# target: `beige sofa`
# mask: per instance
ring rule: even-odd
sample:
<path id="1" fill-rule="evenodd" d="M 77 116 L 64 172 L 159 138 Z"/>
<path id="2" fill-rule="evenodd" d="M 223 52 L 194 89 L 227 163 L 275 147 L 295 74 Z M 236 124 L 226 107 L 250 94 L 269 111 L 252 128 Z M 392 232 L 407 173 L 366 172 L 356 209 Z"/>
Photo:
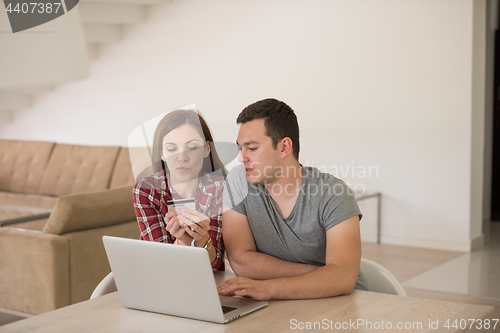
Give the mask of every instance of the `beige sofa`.
<path id="1" fill-rule="evenodd" d="M 49 142 L 42 142 L 11 140 L 0 140 L 0 219 L 4 219 L 24 215 L 24 209 L 40 210 L 53 208 L 58 197 L 62 195 L 88 192 L 108 189 L 126 185 L 132 185 L 134 181 L 129 159 L 128 149 L 116 146 L 91 146 L 60 144 Z"/>
<path id="2" fill-rule="evenodd" d="M 101 237 L 105 235 L 134 238 L 139 238 L 139 230 L 135 217 L 132 200 L 132 186 L 134 182 L 127 149 L 119 147 L 101 147 L 9 140 L 0 140 L 0 220 L 52 210 L 49 217 L 0 226 L 0 307 L 33 314 L 38 314 L 88 299 L 100 280 L 110 272 Z"/>

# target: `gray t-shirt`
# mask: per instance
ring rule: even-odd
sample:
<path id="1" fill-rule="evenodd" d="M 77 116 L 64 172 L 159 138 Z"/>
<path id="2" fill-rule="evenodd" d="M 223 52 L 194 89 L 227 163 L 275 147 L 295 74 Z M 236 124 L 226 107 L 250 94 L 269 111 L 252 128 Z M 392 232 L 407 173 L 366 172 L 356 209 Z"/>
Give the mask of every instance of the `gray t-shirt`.
<path id="1" fill-rule="evenodd" d="M 263 184 L 248 184 L 243 166 L 238 166 L 231 170 L 226 180 L 226 189 L 224 193 L 224 204 L 235 211 L 247 216 L 250 228 L 258 251 L 290 262 L 310 264 L 320 266 L 325 265 L 326 247 L 326 231 L 348 218 L 361 214 L 351 189 L 341 180 L 329 174 L 321 173 L 317 168 L 309 167 L 303 167 L 303 176 L 299 194 L 293 210 L 287 218 L 282 217 L 274 201 Z M 358 276 L 357 289 L 365 289 L 362 277 Z"/>

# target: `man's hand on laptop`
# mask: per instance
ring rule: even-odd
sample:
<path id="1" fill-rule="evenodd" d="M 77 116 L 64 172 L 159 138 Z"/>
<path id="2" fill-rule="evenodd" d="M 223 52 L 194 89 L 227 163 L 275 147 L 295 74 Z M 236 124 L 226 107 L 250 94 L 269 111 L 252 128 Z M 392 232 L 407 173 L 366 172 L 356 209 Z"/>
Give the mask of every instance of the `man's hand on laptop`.
<path id="1" fill-rule="evenodd" d="M 219 295 L 226 296 L 239 296 L 250 297 L 257 300 L 268 300 L 273 298 L 272 291 L 272 287 L 273 285 L 270 280 L 255 280 L 247 278 L 241 277 L 230 279 L 225 281 L 218 286 Z"/>

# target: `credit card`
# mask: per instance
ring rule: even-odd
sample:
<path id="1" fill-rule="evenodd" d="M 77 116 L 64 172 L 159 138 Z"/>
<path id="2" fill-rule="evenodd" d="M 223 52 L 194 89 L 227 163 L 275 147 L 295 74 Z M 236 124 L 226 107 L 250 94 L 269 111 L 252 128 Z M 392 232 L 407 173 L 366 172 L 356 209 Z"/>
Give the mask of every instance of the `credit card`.
<path id="1" fill-rule="evenodd" d="M 171 200 L 167 201 L 167 205 L 169 212 L 170 210 L 174 210 L 189 209 L 196 210 L 196 206 L 195 202 L 196 202 L 194 198 L 188 198 L 190 199 Z M 186 225 L 180 225 L 183 227 Z"/>

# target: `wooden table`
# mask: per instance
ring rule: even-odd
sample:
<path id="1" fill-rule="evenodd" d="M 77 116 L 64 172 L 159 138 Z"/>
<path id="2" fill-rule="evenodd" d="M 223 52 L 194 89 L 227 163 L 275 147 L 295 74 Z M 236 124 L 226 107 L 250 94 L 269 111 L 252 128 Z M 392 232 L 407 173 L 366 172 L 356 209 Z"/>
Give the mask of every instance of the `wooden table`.
<path id="1" fill-rule="evenodd" d="M 460 320 L 467 322 L 468 329 L 474 319 L 481 318 L 493 310 L 492 306 L 468 304 L 399 296 L 361 291 L 354 291 L 351 295 L 320 299 L 280 301 L 272 299 L 267 307 L 224 325 L 124 308 L 117 292 L 0 327 L 0 332 L 48 332 L 52 333 L 83 332 L 231 332 L 239 333 L 250 332 L 269 332 L 310 331 L 315 328 L 322 331 L 327 330 L 370 332 L 386 332 L 392 326 L 393 332 L 460 332 Z M 231 276 L 230 272 L 217 275 L 218 282 Z M 500 326 L 498 322 L 496 330 L 490 329 L 484 332 L 499 332 Z M 443 327 L 448 320 L 450 329 Z M 455 323 L 458 328 L 451 327 Z M 398 323 L 402 329 L 398 329 Z"/>

